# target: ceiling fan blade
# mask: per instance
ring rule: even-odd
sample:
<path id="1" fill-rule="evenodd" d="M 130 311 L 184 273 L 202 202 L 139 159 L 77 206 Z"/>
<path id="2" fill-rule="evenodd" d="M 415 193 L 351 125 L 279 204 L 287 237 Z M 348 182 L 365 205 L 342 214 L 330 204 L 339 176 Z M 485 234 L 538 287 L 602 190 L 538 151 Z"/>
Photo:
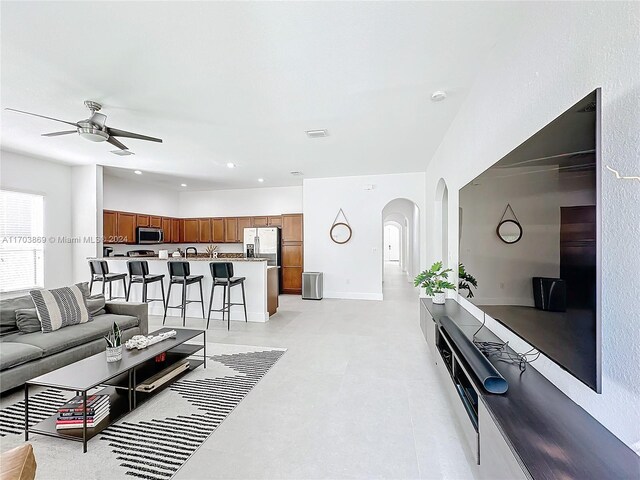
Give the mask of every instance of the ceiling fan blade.
<path id="1" fill-rule="evenodd" d="M 55 132 L 43 134 L 41 135 L 47 137 L 52 137 L 77 133 L 77 130 L 74 130 L 70 131 L 65 131 Z"/>
<path id="2" fill-rule="evenodd" d="M 162 143 L 162 139 L 143 135 L 125 131 L 109 127 L 106 128 L 110 136 L 123 137 L 150 141 Z"/>
<path id="3" fill-rule="evenodd" d="M 128 147 L 127 147 L 122 143 L 115 138 L 111 136 L 107 139 L 107 142 L 117 147 L 122 150 L 128 150 Z"/>
<path id="4" fill-rule="evenodd" d="M 19 110 L 10 108 L 5 108 L 5 110 L 13 111 L 14 112 L 21 113 L 29 115 L 47 119 L 59 122 L 78 127 L 79 126 L 77 123 L 71 122 L 66 121 L 46 116 L 29 112 Z"/>

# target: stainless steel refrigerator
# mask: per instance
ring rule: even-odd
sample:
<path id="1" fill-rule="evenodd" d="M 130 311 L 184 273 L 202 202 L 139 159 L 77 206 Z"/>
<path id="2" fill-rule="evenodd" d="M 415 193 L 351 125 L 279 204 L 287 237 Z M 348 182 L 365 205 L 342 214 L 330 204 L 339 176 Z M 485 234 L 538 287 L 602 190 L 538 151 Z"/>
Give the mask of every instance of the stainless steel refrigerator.
<path id="1" fill-rule="evenodd" d="M 246 257 L 248 251 L 253 250 L 253 256 L 257 258 L 267 258 L 269 266 L 281 266 L 280 249 L 280 228 L 274 227 L 262 227 L 260 228 L 245 228 L 243 237 L 244 253 Z"/>

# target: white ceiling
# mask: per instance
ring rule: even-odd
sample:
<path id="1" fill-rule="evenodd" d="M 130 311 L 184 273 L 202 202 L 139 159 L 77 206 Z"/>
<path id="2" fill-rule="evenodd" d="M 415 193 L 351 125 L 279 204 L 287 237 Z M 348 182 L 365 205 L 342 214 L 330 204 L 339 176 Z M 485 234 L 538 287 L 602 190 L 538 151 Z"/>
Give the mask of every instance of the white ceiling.
<path id="1" fill-rule="evenodd" d="M 178 176 L 200 189 L 300 185 L 302 180 L 288 172 L 301 169 L 306 178 L 423 171 L 459 108 L 479 68 L 504 29 L 518 12 L 516 3 L 286 2 L 1 2 L 1 105 L 72 121 L 88 117 L 83 102 L 86 98 L 102 103 L 108 126 L 164 138 L 164 144 L 121 139 L 136 155 L 121 158 L 108 152 L 115 148 L 106 143 L 91 143 L 75 135 L 47 138 L 39 134 L 67 129 L 65 125 L 2 110 L 2 145 L 5 149 L 32 154 L 71 164 L 92 163 Z M 307 139 L 304 130 L 328 128 L 329 138 Z M 443 103 L 430 102 L 431 92 L 442 89 L 450 94 Z M 228 161 L 237 164 L 236 170 L 225 168 Z"/>

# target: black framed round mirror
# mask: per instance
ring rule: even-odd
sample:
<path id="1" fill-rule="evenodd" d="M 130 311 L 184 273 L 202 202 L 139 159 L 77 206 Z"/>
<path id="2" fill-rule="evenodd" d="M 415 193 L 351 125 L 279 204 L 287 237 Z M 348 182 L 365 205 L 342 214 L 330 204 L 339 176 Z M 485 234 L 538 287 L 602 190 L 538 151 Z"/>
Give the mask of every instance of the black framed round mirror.
<path id="1" fill-rule="evenodd" d="M 499 223 L 497 227 L 496 232 L 499 238 L 504 242 L 508 244 L 512 244 L 516 243 L 521 239 L 523 234 L 523 230 L 521 226 L 518 221 L 512 220 L 504 220 Z"/>
<path id="2" fill-rule="evenodd" d="M 345 244 L 351 239 L 352 233 L 351 227 L 345 223 L 335 223 L 332 227 L 330 231 L 330 236 L 333 241 L 338 244 Z"/>

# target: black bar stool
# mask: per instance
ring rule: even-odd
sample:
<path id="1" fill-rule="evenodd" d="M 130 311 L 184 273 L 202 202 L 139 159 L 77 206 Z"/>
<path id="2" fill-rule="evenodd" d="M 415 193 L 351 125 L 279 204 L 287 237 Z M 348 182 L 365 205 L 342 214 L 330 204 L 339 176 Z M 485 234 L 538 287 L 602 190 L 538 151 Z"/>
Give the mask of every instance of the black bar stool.
<path id="1" fill-rule="evenodd" d="M 224 314 L 227 313 L 228 331 L 230 328 L 230 308 L 234 305 L 243 305 L 244 309 L 245 322 L 247 322 L 247 315 L 245 293 L 244 282 L 247 277 L 234 277 L 233 263 L 229 262 L 210 262 L 210 269 L 213 279 L 209 307 L 209 312 L 207 320 L 207 329 L 209 328 L 210 312 L 222 312 L 222 319 L 224 323 Z M 213 309 L 214 290 L 216 286 L 223 286 L 223 304 L 221 309 Z M 242 303 L 231 303 L 231 287 L 240 285 L 242 289 Z"/>
<path id="2" fill-rule="evenodd" d="M 109 273 L 108 263 L 103 260 L 90 260 L 89 263 L 91 274 L 91 278 L 89 286 L 89 291 L 91 296 L 93 283 L 96 282 L 102 282 L 102 294 L 105 294 L 105 284 L 109 282 L 109 300 L 116 298 L 121 298 L 125 299 L 128 297 L 126 281 L 127 273 Z M 124 289 L 125 297 L 112 297 L 112 282 L 122 280 Z"/>
<path id="3" fill-rule="evenodd" d="M 170 279 L 163 321 L 164 325 L 168 308 L 180 308 L 182 311 L 183 326 L 185 326 L 186 310 L 187 303 L 200 302 L 202 306 L 202 312 L 203 320 L 205 315 L 202 286 L 203 275 L 190 275 L 190 269 L 189 262 L 183 261 L 169 261 L 168 266 Z M 182 303 L 177 306 L 169 306 L 171 287 L 174 283 L 182 285 Z M 187 300 L 187 286 L 195 283 L 199 283 L 201 300 Z"/>
<path id="4" fill-rule="evenodd" d="M 164 274 L 158 274 L 150 275 L 149 272 L 148 262 L 145 260 L 131 260 L 127 262 L 127 267 L 129 274 L 129 282 L 128 291 L 126 296 L 126 300 L 129 301 L 129 296 L 131 292 L 131 285 L 137 283 L 142 283 L 142 302 L 162 301 L 164 306 L 166 302 L 165 300 L 164 283 L 163 285 Z M 162 299 L 148 299 L 147 294 L 147 285 L 156 282 L 160 282 L 162 297 Z"/>

